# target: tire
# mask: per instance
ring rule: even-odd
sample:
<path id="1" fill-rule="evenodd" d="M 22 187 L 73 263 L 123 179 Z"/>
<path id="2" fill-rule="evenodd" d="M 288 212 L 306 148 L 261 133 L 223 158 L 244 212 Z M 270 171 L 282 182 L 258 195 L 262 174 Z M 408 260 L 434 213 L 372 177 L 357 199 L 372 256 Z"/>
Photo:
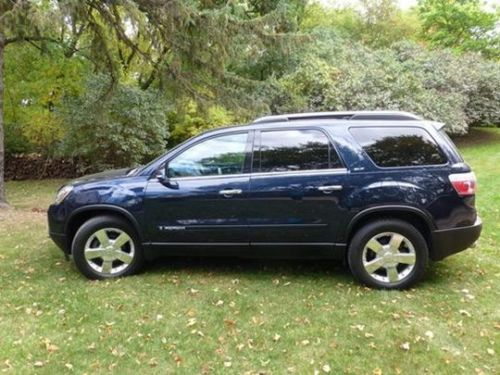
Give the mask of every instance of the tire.
<path id="1" fill-rule="evenodd" d="M 144 264 L 144 257 L 138 235 L 132 226 L 125 220 L 115 216 L 107 215 L 92 218 L 85 222 L 78 230 L 72 242 L 72 253 L 75 264 L 79 271 L 85 276 L 90 279 L 105 279 L 131 275 L 140 271 Z"/>
<path id="2" fill-rule="evenodd" d="M 352 273 L 360 282 L 370 287 L 381 289 L 405 289 L 414 285 L 424 276 L 428 261 L 428 247 L 426 241 L 419 230 L 407 222 L 396 219 L 383 219 L 370 222 L 357 231 L 351 240 L 348 250 L 348 263 Z"/>

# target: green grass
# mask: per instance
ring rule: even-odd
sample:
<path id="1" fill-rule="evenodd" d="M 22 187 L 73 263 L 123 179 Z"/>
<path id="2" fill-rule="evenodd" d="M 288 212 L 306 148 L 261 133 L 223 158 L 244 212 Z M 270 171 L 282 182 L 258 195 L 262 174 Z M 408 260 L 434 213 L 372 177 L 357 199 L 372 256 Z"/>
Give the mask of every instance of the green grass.
<path id="1" fill-rule="evenodd" d="M 479 178 L 478 208 L 485 224 L 484 231 L 477 247 L 429 266 L 427 278 L 414 289 L 402 292 L 370 290 L 356 284 L 347 270 L 337 264 L 328 262 L 224 260 L 165 260 L 149 267 L 140 275 L 113 281 L 93 282 L 85 280 L 47 237 L 46 216 L 44 212 L 61 181 L 11 182 L 7 185 L 8 198 L 15 208 L 0 214 L 0 370 L 12 373 L 140 373 L 282 373 L 313 374 L 316 368 L 321 374 L 330 367 L 332 373 L 371 373 L 379 369 L 385 374 L 400 373 L 498 373 L 500 316 L 499 309 L 500 172 L 500 131 L 493 129 L 475 130 L 471 142 L 459 140 L 465 158 L 473 167 Z"/>

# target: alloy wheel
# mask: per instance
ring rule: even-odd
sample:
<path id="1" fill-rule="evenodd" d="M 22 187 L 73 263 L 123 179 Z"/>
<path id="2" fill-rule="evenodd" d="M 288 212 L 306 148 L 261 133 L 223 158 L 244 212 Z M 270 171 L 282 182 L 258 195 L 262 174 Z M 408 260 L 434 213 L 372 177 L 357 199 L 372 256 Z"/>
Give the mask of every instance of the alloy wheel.
<path id="1" fill-rule="evenodd" d="M 129 267 L 134 259 L 135 251 L 134 243 L 131 237 L 123 230 L 115 228 L 104 228 L 98 230 L 91 235 L 86 242 L 84 249 L 84 257 L 89 266 L 95 271 L 105 276 L 115 275 L 124 271 Z"/>
<path id="2" fill-rule="evenodd" d="M 399 233 L 391 232 L 384 232 L 374 236 L 368 241 L 364 247 L 362 257 L 362 263 L 365 270 L 371 278 L 388 285 L 398 283 L 406 279 L 411 273 L 415 266 L 416 260 L 416 254 L 414 246 L 409 239 Z"/>

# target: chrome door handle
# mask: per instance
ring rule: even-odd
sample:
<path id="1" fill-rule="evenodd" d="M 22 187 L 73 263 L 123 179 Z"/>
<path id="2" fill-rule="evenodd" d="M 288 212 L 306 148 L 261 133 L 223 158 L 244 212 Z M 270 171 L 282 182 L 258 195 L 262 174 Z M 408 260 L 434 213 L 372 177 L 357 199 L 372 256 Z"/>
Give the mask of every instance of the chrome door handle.
<path id="1" fill-rule="evenodd" d="M 329 185 L 327 186 L 322 186 L 318 187 L 318 190 L 326 194 L 329 194 L 333 192 L 334 191 L 338 191 L 343 189 L 342 185 Z"/>
<path id="2" fill-rule="evenodd" d="M 225 197 L 230 197 L 234 195 L 238 195 L 242 193 L 242 190 L 240 189 L 227 189 L 219 191 L 219 194 L 224 196 Z"/>

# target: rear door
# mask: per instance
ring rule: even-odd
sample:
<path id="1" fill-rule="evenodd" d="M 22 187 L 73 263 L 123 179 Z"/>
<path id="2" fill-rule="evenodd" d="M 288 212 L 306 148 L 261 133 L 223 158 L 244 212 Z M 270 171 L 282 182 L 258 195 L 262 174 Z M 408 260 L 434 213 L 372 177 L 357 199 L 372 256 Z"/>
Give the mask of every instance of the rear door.
<path id="1" fill-rule="evenodd" d="M 330 251 L 334 243 L 337 230 L 344 214 L 340 204 L 347 176 L 347 172 L 326 133 L 320 129 L 298 129 L 276 129 L 257 131 L 255 137 L 249 196 L 252 202 L 248 215 L 249 235 L 252 247 L 268 248 L 272 252 L 270 245 L 283 245 L 289 254 L 293 252 L 292 248 L 298 245 L 317 246 L 326 248 Z M 302 257 L 308 253 L 301 253 Z"/>

